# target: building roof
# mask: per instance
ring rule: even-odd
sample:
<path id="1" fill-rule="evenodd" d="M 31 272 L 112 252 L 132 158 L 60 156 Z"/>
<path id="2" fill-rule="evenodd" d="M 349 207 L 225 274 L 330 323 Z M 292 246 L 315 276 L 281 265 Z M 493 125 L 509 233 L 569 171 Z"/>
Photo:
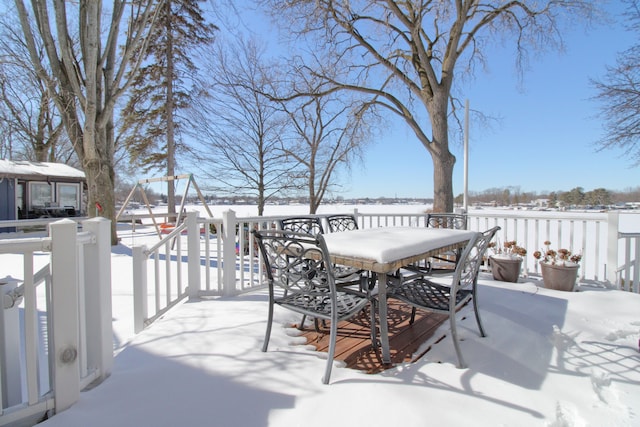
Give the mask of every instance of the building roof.
<path id="1" fill-rule="evenodd" d="M 26 176 L 34 178 L 41 177 L 45 181 L 47 177 L 52 178 L 63 178 L 81 180 L 85 180 L 85 172 L 65 164 L 59 163 L 41 162 L 19 161 L 0 159 L 0 178 L 5 177 L 15 177 Z"/>

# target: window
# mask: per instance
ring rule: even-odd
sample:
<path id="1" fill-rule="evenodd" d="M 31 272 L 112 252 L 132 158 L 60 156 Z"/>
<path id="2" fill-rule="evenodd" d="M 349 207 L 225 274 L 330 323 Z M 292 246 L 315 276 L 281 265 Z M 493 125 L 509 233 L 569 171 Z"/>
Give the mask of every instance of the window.
<path id="1" fill-rule="evenodd" d="M 79 202 L 80 198 L 80 188 L 79 184 L 59 183 L 57 185 L 57 194 L 58 206 L 63 207 L 72 207 L 78 210 L 80 206 Z"/>
<path id="2" fill-rule="evenodd" d="M 51 205 L 52 199 L 52 188 L 50 184 L 45 182 L 30 182 L 29 185 L 30 193 L 29 191 L 30 206 L 32 207 L 37 206 L 42 207 Z"/>
<path id="3" fill-rule="evenodd" d="M 25 189 L 26 183 L 18 181 L 18 185 L 16 189 L 16 201 L 18 214 L 18 218 L 21 219 L 25 218 L 26 212 L 27 211 L 25 201 L 26 203 L 25 196 Z"/>

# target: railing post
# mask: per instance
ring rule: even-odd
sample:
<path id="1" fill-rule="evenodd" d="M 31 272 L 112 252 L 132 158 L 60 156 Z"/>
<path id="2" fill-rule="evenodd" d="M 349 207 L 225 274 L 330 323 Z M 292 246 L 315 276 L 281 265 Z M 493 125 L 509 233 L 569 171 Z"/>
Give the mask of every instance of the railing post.
<path id="1" fill-rule="evenodd" d="M 0 415 L 3 409 L 22 403 L 22 391 L 20 351 L 20 324 L 18 304 L 14 302 L 10 295 L 11 292 L 15 290 L 19 281 L 9 276 L 0 279 Z"/>
<path id="2" fill-rule="evenodd" d="M 223 295 L 228 296 L 235 294 L 236 282 L 236 257 L 235 248 L 236 226 L 236 218 L 234 210 L 228 210 L 223 213 L 223 249 L 222 253 L 223 257 L 222 265 L 223 269 Z"/>
<path id="3" fill-rule="evenodd" d="M 607 215 L 607 253 L 606 276 L 606 281 L 610 284 L 618 286 L 617 280 L 618 258 L 619 212 L 609 211 Z"/>
<path id="4" fill-rule="evenodd" d="M 85 291 L 87 322 L 87 365 L 98 369 L 100 381 L 106 379 L 112 370 L 113 362 L 113 328 L 111 266 L 111 248 L 110 235 L 111 221 L 101 217 L 96 217 L 82 222 L 83 230 L 92 233 L 96 239 L 95 244 L 85 245 L 85 265 L 84 269 L 85 279 Z"/>
<path id="5" fill-rule="evenodd" d="M 134 327 L 134 331 L 136 334 L 140 332 L 144 329 L 144 320 L 147 316 L 147 261 L 146 246 L 142 245 L 143 246 L 133 246 L 132 251 L 133 283 Z"/>
<path id="6" fill-rule="evenodd" d="M 354 208 L 353 210 L 353 214 L 357 224 L 359 228 L 364 228 L 363 223 L 365 221 L 359 221 L 359 215 L 358 208 Z"/>
<path id="7" fill-rule="evenodd" d="M 52 283 L 51 290 L 53 345 L 51 352 L 53 356 L 53 378 L 52 385 L 54 393 L 56 412 L 62 411 L 70 407 L 79 399 L 80 389 L 80 378 L 78 353 L 79 345 L 78 277 L 77 272 L 77 224 L 68 218 L 50 224 L 50 233 L 52 241 L 51 262 Z"/>
<path id="8" fill-rule="evenodd" d="M 200 273 L 200 265 L 201 261 L 200 256 L 200 231 L 197 219 L 199 214 L 195 211 L 189 211 L 186 216 L 186 221 L 188 233 L 187 237 L 188 245 L 188 254 L 187 258 L 188 262 L 188 297 L 190 301 L 198 299 L 200 295 L 201 286 Z"/>

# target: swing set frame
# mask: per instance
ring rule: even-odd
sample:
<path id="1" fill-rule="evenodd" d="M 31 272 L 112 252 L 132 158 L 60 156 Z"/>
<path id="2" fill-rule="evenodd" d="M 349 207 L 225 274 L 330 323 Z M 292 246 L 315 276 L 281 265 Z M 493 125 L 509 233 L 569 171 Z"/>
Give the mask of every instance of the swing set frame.
<path id="1" fill-rule="evenodd" d="M 182 219 L 187 195 L 191 185 L 193 185 L 199 199 L 205 208 L 210 218 L 214 217 L 206 202 L 192 174 L 184 174 L 178 175 L 140 179 L 132 189 L 118 213 L 116 217 L 117 222 L 128 206 L 131 199 L 136 192 L 139 191 L 146 206 L 159 237 L 162 238 L 162 230 L 156 219 L 157 214 L 153 212 L 145 191 L 143 185 L 152 183 L 176 181 L 186 179 L 187 183 L 184 190 L 180 207 L 177 213 L 176 224 L 180 224 Z"/>

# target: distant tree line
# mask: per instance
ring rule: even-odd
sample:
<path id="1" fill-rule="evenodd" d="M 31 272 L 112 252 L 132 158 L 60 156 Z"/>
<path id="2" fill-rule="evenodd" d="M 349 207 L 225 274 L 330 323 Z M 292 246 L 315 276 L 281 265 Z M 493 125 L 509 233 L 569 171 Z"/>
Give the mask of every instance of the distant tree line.
<path id="1" fill-rule="evenodd" d="M 518 187 L 502 187 L 500 188 L 492 188 L 479 192 L 470 192 L 468 202 L 471 204 L 477 203 L 484 204 L 493 204 L 497 206 L 507 206 L 532 203 L 538 200 L 547 200 L 548 207 L 563 206 L 598 206 L 629 202 L 636 202 L 640 201 L 640 187 L 630 188 L 620 191 L 616 191 L 599 188 L 589 191 L 585 191 L 583 187 L 576 187 L 568 191 L 532 192 L 521 191 Z M 463 195 L 459 194 L 456 198 L 456 203 L 460 204 L 463 203 Z"/>

